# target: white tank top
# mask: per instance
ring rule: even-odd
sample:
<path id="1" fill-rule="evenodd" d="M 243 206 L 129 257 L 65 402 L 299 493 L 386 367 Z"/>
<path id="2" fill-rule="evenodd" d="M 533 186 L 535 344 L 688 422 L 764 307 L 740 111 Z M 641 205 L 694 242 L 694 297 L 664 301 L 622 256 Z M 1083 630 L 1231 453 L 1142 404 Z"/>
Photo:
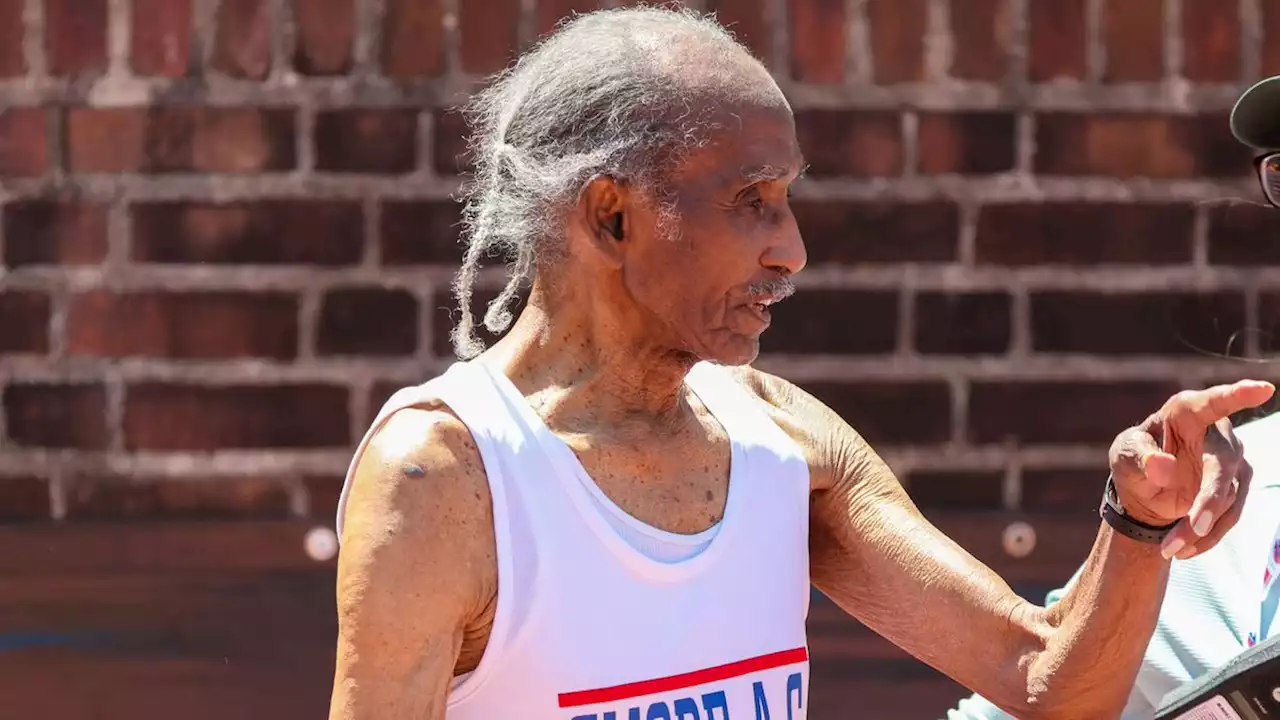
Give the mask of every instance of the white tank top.
<path id="1" fill-rule="evenodd" d="M 483 459 L 492 499 L 498 566 L 498 599 L 488 647 L 475 671 L 455 679 L 445 715 L 450 720 L 799 720 L 807 716 L 809 667 L 805 626 L 810 596 L 808 542 L 809 474 L 801 450 L 723 368 L 701 362 L 688 375 L 687 384 L 725 429 L 732 446 L 728 496 L 722 522 L 700 536 L 670 536 L 675 543 L 690 539 L 694 552 L 657 560 L 625 538 L 664 535 L 623 512 L 594 485 L 571 449 L 550 431 L 506 376 L 477 362 L 460 362 L 426 384 L 401 390 L 387 401 L 359 446 L 339 500 L 337 523 L 339 537 L 352 472 L 372 433 L 396 410 L 437 400 L 447 405 L 468 427 Z"/>

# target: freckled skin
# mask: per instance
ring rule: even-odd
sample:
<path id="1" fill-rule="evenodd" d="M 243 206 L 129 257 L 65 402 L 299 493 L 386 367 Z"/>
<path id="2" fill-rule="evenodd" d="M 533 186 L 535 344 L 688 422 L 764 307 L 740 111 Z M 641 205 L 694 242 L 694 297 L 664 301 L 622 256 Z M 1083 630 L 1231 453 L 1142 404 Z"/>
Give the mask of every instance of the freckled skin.
<path id="1" fill-rule="evenodd" d="M 506 336 L 477 359 L 506 374 L 550 429 L 571 448 L 602 491 L 632 517 L 666 531 L 689 534 L 705 530 L 721 518 L 727 494 L 730 448 L 726 432 L 684 384 L 685 373 L 700 359 L 731 366 L 734 377 L 805 453 L 811 480 L 811 576 L 815 584 L 846 611 L 921 659 L 1021 718 L 1115 718 L 1127 697 L 1157 615 L 1168 567 L 1156 546 L 1140 545 L 1102 527 L 1080 582 L 1062 602 L 1048 610 L 1024 602 L 1000 579 L 922 517 L 883 461 L 851 427 L 818 400 L 786 381 L 750 367 L 766 326 L 750 307 L 752 285 L 800 273 L 806 254 L 786 197 L 803 164 L 790 112 L 782 102 L 723 103 L 724 128 L 708 145 L 684 159 L 673 180 L 681 232 L 673 239 L 662 234 L 651 198 L 607 177 L 592 182 L 565 221 L 565 264 L 539 276 L 526 309 Z M 348 502 L 338 580 L 340 632 L 331 719 L 356 720 L 408 717 L 442 719 L 451 677 L 475 669 L 484 651 L 494 616 L 497 582 L 491 505 L 482 463 L 467 428 L 442 405 L 400 410 L 378 430 L 357 465 Z M 744 168 L 783 168 L 772 179 L 741 180 Z M 624 231 L 620 241 L 607 230 L 618 222 Z"/>

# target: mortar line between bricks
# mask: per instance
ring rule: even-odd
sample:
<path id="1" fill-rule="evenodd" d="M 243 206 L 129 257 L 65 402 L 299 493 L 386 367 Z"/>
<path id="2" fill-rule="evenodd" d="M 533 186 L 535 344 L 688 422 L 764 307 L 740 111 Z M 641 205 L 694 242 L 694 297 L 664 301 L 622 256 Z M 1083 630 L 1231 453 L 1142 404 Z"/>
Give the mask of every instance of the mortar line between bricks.
<path id="1" fill-rule="evenodd" d="M 756 364 L 763 370 L 798 381 L 936 381 L 958 376 L 971 381 L 1099 383 L 1175 380 L 1187 374 L 1238 375 L 1243 365 L 1239 359 L 1198 356 L 1139 356 L 1073 355 L 1044 353 L 1022 358 L 1007 356 L 974 357 L 932 355 L 927 357 L 893 354 L 848 356 L 763 354 Z M 113 372 L 126 384 L 160 382 L 204 387 L 245 386 L 259 387 L 275 384 L 317 384 L 347 387 L 354 373 L 399 382 L 421 381 L 422 373 L 440 369 L 452 362 L 452 357 L 436 357 L 427 362 L 410 354 L 392 359 L 358 359 L 326 356 L 302 362 L 257 360 L 187 360 L 137 357 L 117 358 L 74 357 L 52 362 L 43 356 L 0 356 L 0 373 L 13 383 L 66 383 L 99 382 Z"/>
<path id="2" fill-rule="evenodd" d="M 968 421 L 970 394 L 967 380 L 958 376 L 950 376 L 947 381 L 950 391 L 951 435 L 950 444 L 957 447 L 965 446 L 968 434 Z"/>
<path id="3" fill-rule="evenodd" d="M 985 177 L 925 176 L 869 179 L 826 179 L 809 177 L 795 187 L 796 200 L 883 201 L 887 196 L 902 202 L 944 199 L 985 203 L 1075 201 L 1089 202 L 1174 201 L 1200 204 L 1244 200 L 1257 182 L 1249 178 L 1221 180 L 1126 181 L 1093 176 L 1036 178 L 1011 174 Z M 358 200 L 372 193 L 383 199 L 452 201 L 462 184 L 459 177 L 438 178 L 424 172 L 403 176 L 292 171 L 288 173 L 257 175 L 204 175 L 184 173 L 149 175 L 127 174 L 80 174 L 67 177 L 59 186 L 63 191 L 91 201 L 110 202 L 122 198 L 134 203 L 158 201 L 259 201 L 273 199 L 299 199 L 313 201 L 333 199 Z M 49 188 L 42 179 L 6 183 L 13 199 L 46 197 Z"/>
<path id="4" fill-rule="evenodd" d="M 356 32 L 353 42 L 353 75 L 358 78 L 365 78 L 381 75 L 381 46 L 382 40 L 381 21 L 385 13 L 385 5 L 383 0 L 356 0 Z"/>
<path id="5" fill-rule="evenodd" d="M 1022 465 L 1021 458 L 1015 450 L 1010 456 L 1005 466 L 1001 484 L 1002 498 L 1002 506 L 1005 510 L 1016 511 L 1022 507 Z"/>
<path id="6" fill-rule="evenodd" d="M 50 518 L 55 521 L 61 521 L 65 519 L 67 512 L 67 481 L 64 473 L 60 465 L 55 464 L 46 475 L 46 480 L 50 511 Z"/>
<path id="7" fill-rule="evenodd" d="M 428 367 L 435 362 L 434 334 L 436 302 L 434 300 L 438 287 L 433 283 L 428 282 L 422 284 L 416 293 L 418 300 L 418 310 L 417 323 L 418 345 L 416 349 L 416 356 L 419 362 Z"/>
<path id="8" fill-rule="evenodd" d="M 1030 295 L 1025 286 L 1015 285 L 1009 289 L 1011 298 L 1010 309 L 1010 321 L 1011 333 L 1009 355 L 1015 358 L 1026 358 L 1032 356 L 1032 317 Z"/>
<path id="9" fill-rule="evenodd" d="M 47 359 L 42 358 L 40 362 L 51 362 L 55 363 L 66 357 L 68 350 L 67 328 L 71 302 L 71 288 L 59 285 L 55 285 L 49 289 L 50 305 L 50 316 L 48 328 L 49 351 Z M 0 367 L 3 367 L 4 359 L 0 357 Z"/>
<path id="10" fill-rule="evenodd" d="M 1163 53 L 1162 57 L 1164 73 L 1166 80 L 1175 83 L 1183 79 L 1183 75 L 1185 68 L 1185 57 L 1182 28 L 1182 0 L 1163 0 Z M 1214 2 L 1228 2 L 1231 0 L 1214 0 Z"/>
<path id="11" fill-rule="evenodd" d="M 298 104 L 294 113 L 296 169 L 295 174 L 306 177 L 316 172 L 317 162 L 316 132 L 317 112 L 313 104 L 307 102 L 303 102 Z"/>
<path id="12" fill-rule="evenodd" d="M 860 89 L 874 82 L 875 72 L 874 54 L 871 39 L 869 7 L 870 0 L 848 0 L 848 9 L 851 65 L 852 71 L 849 75 Z"/>
<path id="13" fill-rule="evenodd" d="M 192 52 L 196 57 L 196 65 L 194 69 L 198 77 L 206 77 L 210 68 L 214 50 L 217 22 L 216 18 L 219 0 L 192 0 L 192 10 L 193 30 L 191 41 L 193 46 Z"/>
<path id="14" fill-rule="evenodd" d="M 1191 266 L 1202 271 L 1208 269 L 1210 265 L 1208 256 L 1209 252 L 1209 227 L 1210 223 L 1209 210 L 1204 204 L 1197 203 L 1194 207 L 1191 240 Z"/>
<path id="15" fill-rule="evenodd" d="M 1029 4 L 1032 0 L 1004 0 L 1007 4 L 1011 16 L 1012 38 L 1008 61 L 1006 68 L 1006 80 L 1022 94 L 1030 84 L 1029 70 L 1030 58 L 1030 19 Z"/>
<path id="16" fill-rule="evenodd" d="M 363 238 L 363 251 L 360 266 L 363 270 L 370 273 L 381 272 L 382 255 L 381 238 L 381 229 L 383 209 L 382 201 L 374 195 L 369 195 L 362 199 L 363 224 L 362 228 Z"/>
<path id="17" fill-rule="evenodd" d="M 1186 85 L 1173 92 L 1167 83 L 1126 83 L 1117 87 L 1044 83 L 1015 89 L 991 82 L 952 80 L 942 83 L 907 82 L 880 87 L 857 79 L 843 85 L 818 85 L 791 81 L 779 74 L 776 78 L 796 111 L 831 109 L 896 111 L 904 107 L 943 112 L 1008 110 L 1016 107 L 1038 112 L 1140 112 L 1185 114 L 1191 106 L 1201 113 L 1228 111 L 1238 96 L 1237 83 L 1200 83 Z M 314 78 L 290 76 L 287 81 L 277 78 L 260 83 L 211 74 L 201 79 L 143 78 L 129 77 L 112 85 L 89 87 L 57 78 L 0 80 L 0 102 L 9 107 L 33 107 L 53 103 L 74 104 L 93 99 L 90 95 L 145 98 L 150 106 L 186 106 L 199 97 L 201 107 L 241 107 L 247 105 L 295 105 L 307 101 L 322 109 L 445 107 L 482 82 L 482 78 L 459 75 L 399 85 L 381 77 L 349 78 Z"/>
<path id="18" fill-rule="evenodd" d="M 435 170 L 434 143 L 435 121 L 433 113 L 424 111 L 418 113 L 416 127 L 416 144 L 417 148 L 416 167 L 419 172 L 431 177 L 437 177 Z"/>
<path id="19" fill-rule="evenodd" d="M 954 61 L 955 43 L 951 27 L 949 0 L 927 0 L 925 9 L 926 13 L 925 31 L 922 51 L 926 82 L 942 82 L 948 78 Z"/>
<path id="20" fill-rule="evenodd" d="M 291 3 L 286 0 L 266 0 L 268 4 L 268 13 L 269 41 L 271 56 L 270 68 L 266 82 L 270 84 L 282 83 L 295 74 L 292 67 L 292 46 L 295 40 Z"/>
<path id="21" fill-rule="evenodd" d="M 443 27 L 444 70 L 447 77 L 453 78 L 462 77 L 461 56 L 461 41 L 458 12 L 458 3 L 466 0 L 440 0 L 441 14 L 441 20 Z"/>
<path id="22" fill-rule="evenodd" d="M 765 14 L 765 23 L 769 33 L 769 57 L 762 58 L 777 81 L 781 82 L 790 76 L 790 22 L 788 0 L 764 0 L 762 8 Z M 848 70 L 849 59 L 848 46 L 846 42 L 845 61 Z M 844 31 L 848 33 L 847 23 Z M 846 4 L 851 0 L 845 0 Z"/>
<path id="23" fill-rule="evenodd" d="M 920 161 L 919 154 L 919 114 L 911 109 L 900 113 L 900 129 L 902 148 L 902 179 L 909 180 L 919 176 Z"/>
<path id="24" fill-rule="evenodd" d="M 133 0 L 108 0 L 107 37 L 108 76 L 129 76 L 130 47 L 132 32 L 131 21 Z"/>
<path id="25" fill-rule="evenodd" d="M 25 0 L 22 17 L 24 26 L 23 45 L 23 55 L 28 74 L 20 81 L 28 83 L 34 80 L 38 81 L 48 78 L 49 72 L 44 40 L 44 32 L 46 20 L 42 0 Z"/>
<path id="26" fill-rule="evenodd" d="M 1093 86 L 1097 86 L 1105 76 L 1108 60 L 1102 30 L 1103 3 L 1107 0 L 1086 0 L 1085 10 L 1086 72 L 1086 82 Z"/>
<path id="27" fill-rule="evenodd" d="M 1262 56 L 1262 49 L 1264 41 L 1263 18 L 1260 0 L 1240 0 L 1239 9 L 1240 57 L 1240 70 L 1242 83 L 1248 83 L 1261 76 Z"/>
<path id="28" fill-rule="evenodd" d="M 0 456 L 0 477 L 30 474 L 49 476 L 58 471 L 80 475 L 105 474 L 128 476 L 138 479 L 162 479 L 183 482 L 206 482 L 213 478 L 244 476 L 343 475 L 351 462 L 351 449 L 302 450 L 286 448 L 266 450 L 221 450 L 214 452 L 183 450 L 161 451 L 145 450 L 129 453 L 48 450 L 19 448 Z M 1072 444 L 1024 446 L 1012 452 L 1006 446 L 988 445 L 960 448 L 937 446 L 906 446 L 877 442 L 877 451 L 897 470 L 906 473 L 919 470 L 1002 470 L 1014 457 L 1027 469 L 1098 469 L 1106 460 L 1107 447 Z"/>
<path id="29" fill-rule="evenodd" d="M 369 399 L 373 384 L 373 378 L 366 375 L 356 375 L 351 377 L 348 399 L 349 426 L 350 442 L 353 448 L 357 445 L 360 439 L 366 432 L 371 409 Z"/>
<path id="30" fill-rule="evenodd" d="M 1243 351 L 1246 357 L 1257 358 L 1262 354 L 1260 342 L 1261 329 L 1260 306 L 1260 293 L 1257 287 L 1248 287 L 1245 293 L 1245 319 L 1246 327 L 1242 331 Z"/>
<path id="31" fill-rule="evenodd" d="M 976 263 L 976 243 L 979 209 L 976 203 L 963 201 L 958 203 L 959 223 L 959 230 L 957 240 L 957 263 L 964 268 L 973 268 Z"/>
<path id="32" fill-rule="evenodd" d="M 124 382 L 121 376 L 113 370 L 109 369 L 104 376 L 104 384 L 105 404 L 104 419 L 108 449 L 113 452 L 125 452 L 125 435 L 124 424 L 126 393 Z"/>
<path id="33" fill-rule="evenodd" d="M 896 350 L 898 355 L 914 355 L 916 329 L 915 314 L 915 302 L 918 294 L 912 273 L 907 272 L 904 276 L 897 293 L 898 321 L 896 343 Z"/>
<path id="34" fill-rule="evenodd" d="M 310 515 L 310 493 L 303 479 L 295 475 L 283 478 L 281 482 L 287 493 L 290 516 L 296 518 L 304 518 Z"/>
<path id="35" fill-rule="evenodd" d="M 300 290 L 299 295 L 298 320 L 298 336 L 297 359 L 301 362 L 313 361 L 317 356 L 317 335 L 321 312 L 321 297 L 322 291 L 313 284 Z"/>
<path id="36" fill-rule="evenodd" d="M 896 290 L 909 272 L 917 290 L 939 292 L 1004 291 L 1015 285 L 1030 291 L 1075 291 L 1113 295 L 1154 292 L 1193 293 L 1232 292 L 1249 283 L 1270 291 L 1280 289 L 1278 266 L 1197 268 L 1187 265 L 1161 267 L 1117 265 L 1085 268 L 1070 266 L 1017 267 L 901 264 L 876 266 L 862 265 L 849 266 L 813 265 L 794 279 L 798 289 Z M 22 267 L 0 275 L 0 289 L 48 290 L 62 288 L 80 292 L 107 287 L 116 291 L 145 290 L 196 291 L 200 290 L 301 291 L 310 288 L 325 290 L 355 283 L 385 289 L 413 289 L 428 281 L 446 289 L 457 271 L 455 266 L 318 267 L 314 266 L 259 267 L 188 265 L 131 265 L 107 276 L 101 267 L 74 268 Z M 501 287 L 505 267 L 484 268 L 478 286 L 491 290 Z"/>

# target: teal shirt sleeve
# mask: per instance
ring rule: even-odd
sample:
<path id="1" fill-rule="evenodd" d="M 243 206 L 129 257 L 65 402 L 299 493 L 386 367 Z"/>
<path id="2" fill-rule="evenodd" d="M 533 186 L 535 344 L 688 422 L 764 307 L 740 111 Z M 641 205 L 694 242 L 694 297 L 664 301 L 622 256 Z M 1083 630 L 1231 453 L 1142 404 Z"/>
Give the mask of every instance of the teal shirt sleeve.
<path id="1" fill-rule="evenodd" d="M 1011 716 L 1005 713 L 980 695 L 975 694 L 960 701 L 956 708 L 948 711 L 945 720 L 1017 720 Z M 1065 594 L 1070 586 L 1076 582 L 1083 569 L 1083 564 L 1064 586 L 1053 590 L 1048 593 L 1045 600 L 1045 606 L 1049 607 L 1059 602 Z"/>

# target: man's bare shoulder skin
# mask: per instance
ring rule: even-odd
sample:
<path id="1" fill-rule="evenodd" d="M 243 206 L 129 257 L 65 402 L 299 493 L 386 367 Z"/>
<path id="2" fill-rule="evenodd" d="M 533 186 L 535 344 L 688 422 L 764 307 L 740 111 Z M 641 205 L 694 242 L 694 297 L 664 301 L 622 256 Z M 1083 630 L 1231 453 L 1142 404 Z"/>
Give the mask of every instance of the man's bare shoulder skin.
<path id="1" fill-rule="evenodd" d="M 396 412 L 377 430 L 359 459 L 347 502 L 337 580 L 339 639 L 331 720 L 398 717 L 442 719 L 452 676 L 477 666 L 491 625 L 498 584 L 491 498 L 481 457 L 467 427 L 456 417 L 439 405 L 413 407 Z"/>
<path id="2" fill-rule="evenodd" d="M 787 380 L 748 366 L 729 368 L 736 380 L 760 400 L 770 418 L 802 448 L 810 468 L 812 489 L 818 491 L 832 488 L 841 474 L 863 478 L 887 475 L 892 481 L 892 475 L 879 457 L 866 441 L 835 412 L 815 397 Z"/>

